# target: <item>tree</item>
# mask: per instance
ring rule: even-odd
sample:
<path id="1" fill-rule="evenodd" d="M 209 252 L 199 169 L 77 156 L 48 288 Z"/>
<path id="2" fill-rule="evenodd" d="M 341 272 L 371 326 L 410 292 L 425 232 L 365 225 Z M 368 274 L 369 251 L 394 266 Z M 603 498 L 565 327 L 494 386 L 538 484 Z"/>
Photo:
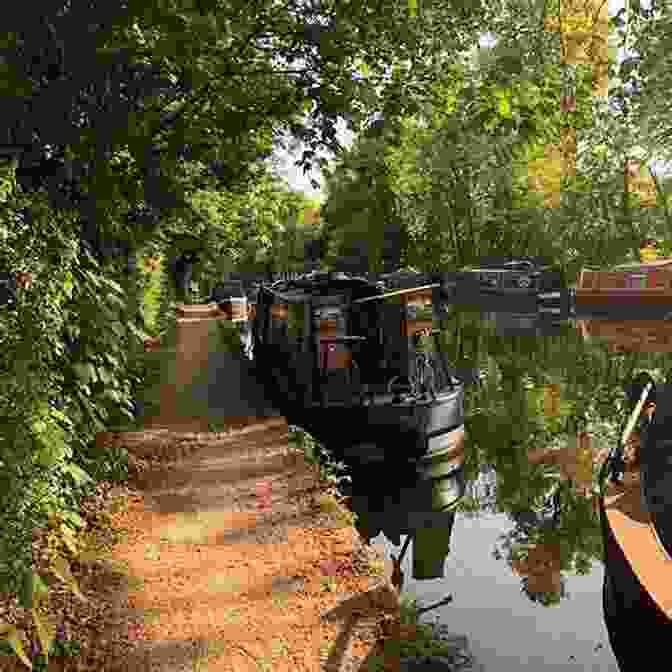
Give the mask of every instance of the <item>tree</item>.
<path id="1" fill-rule="evenodd" d="M 403 224 L 397 214 L 395 200 L 390 183 L 390 172 L 384 160 L 386 145 L 384 139 L 385 122 L 372 127 L 342 160 L 330 175 L 327 182 L 328 198 L 324 208 L 325 234 L 328 240 L 330 262 L 338 267 L 357 272 L 391 272 L 399 267 L 406 253 Z"/>

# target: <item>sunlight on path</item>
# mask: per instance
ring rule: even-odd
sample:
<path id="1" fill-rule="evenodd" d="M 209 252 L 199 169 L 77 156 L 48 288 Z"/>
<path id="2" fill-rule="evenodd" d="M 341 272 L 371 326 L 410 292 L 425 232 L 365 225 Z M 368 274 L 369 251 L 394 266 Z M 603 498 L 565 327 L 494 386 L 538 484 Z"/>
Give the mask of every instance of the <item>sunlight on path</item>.
<path id="1" fill-rule="evenodd" d="M 261 386 L 250 376 L 249 363 L 223 350 L 214 320 L 194 320 L 179 325 L 174 360 L 167 365 L 161 392 L 159 412 L 142 431 L 120 434 L 119 441 L 143 465 L 134 479 L 140 496 L 129 500 L 128 507 L 114 516 L 114 526 L 130 531 L 125 540 L 113 549 L 114 558 L 135 581 L 127 597 L 128 636 L 136 642 L 123 663 L 124 667 L 145 672 L 238 672 L 271 670 L 279 672 L 355 672 L 373 651 L 375 626 L 382 613 L 398 613 L 397 601 L 384 577 L 369 573 L 364 557 L 376 552 L 364 549 L 343 508 L 326 507 L 318 494 L 318 471 L 288 444 L 287 422 L 270 407 Z M 218 431 L 207 431 L 216 422 Z"/>

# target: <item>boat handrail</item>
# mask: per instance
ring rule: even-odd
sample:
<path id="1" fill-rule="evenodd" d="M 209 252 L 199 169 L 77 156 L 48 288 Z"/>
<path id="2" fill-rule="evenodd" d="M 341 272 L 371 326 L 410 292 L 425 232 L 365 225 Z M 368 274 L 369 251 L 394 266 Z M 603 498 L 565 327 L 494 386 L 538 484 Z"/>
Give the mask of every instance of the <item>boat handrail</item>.
<path id="1" fill-rule="evenodd" d="M 350 336 L 322 337 L 319 337 L 320 342 L 334 343 L 349 342 L 359 342 L 368 340 L 368 337 L 352 335 Z"/>
<path id="2" fill-rule="evenodd" d="M 406 293 L 415 292 L 423 290 L 436 288 L 441 286 L 440 283 L 432 283 L 432 284 L 411 288 L 399 290 L 378 295 L 375 295 L 358 299 L 352 301 L 352 303 L 357 304 L 369 301 L 378 300 Z"/>
<path id="3" fill-rule="evenodd" d="M 285 294 L 273 289 L 269 287 L 264 287 L 263 291 L 267 292 L 288 303 L 300 303 L 305 302 L 305 296 L 299 297 Z"/>

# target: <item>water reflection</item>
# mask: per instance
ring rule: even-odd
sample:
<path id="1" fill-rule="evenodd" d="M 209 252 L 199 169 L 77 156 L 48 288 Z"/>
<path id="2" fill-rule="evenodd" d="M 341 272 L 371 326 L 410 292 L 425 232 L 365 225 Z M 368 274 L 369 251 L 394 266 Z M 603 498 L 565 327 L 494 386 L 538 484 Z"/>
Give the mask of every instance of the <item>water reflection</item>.
<path id="1" fill-rule="evenodd" d="M 623 383 L 639 370 L 664 372 L 672 338 L 671 322 L 632 320 L 625 316 L 573 319 L 567 310 L 546 315 L 526 308 L 499 312 L 491 306 L 462 306 L 446 303 L 432 309 L 432 325 L 439 333 L 437 344 L 455 372 L 469 372 L 465 393 L 466 461 L 464 469 L 465 491 L 450 525 L 451 549 L 445 560 L 445 578 L 424 583 L 410 575 L 411 561 L 399 563 L 397 575 L 406 573 L 404 588 L 430 602 L 461 586 L 472 591 L 457 593 L 451 605 L 440 609 L 441 619 L 468 633 L 477 657 L 490 670 L 540 669 L 521 662 L 520 651 L 537 652 L 548 668 L 562 670 L 582 664 L 593 669 L 617 670 L 607 640 L 601 609 L 603 547 L 597 508 L 596 481 L 599 466 L 618 436 L 624 414 Z M 500 608 L 486 599 L 501 600 L 506 593 L 507 622 L 494 628 L 483 610 L 472 618 L 473 609 L 481 603 L 486 611 Z M 382 529 L 390 555 L 399 560 L 401 538 Z M 525 603 L 535 610 L 537 637 L 530 642 Z M 403 504 L 379 503 L 390 517 L 404 518 Z M 427 306 L 418 305 L 406 313 L 415 320 L 428 320 Z M 523 601 L 516 601 L 505 587 L 514 580 Z M 479 553 L 487 550 L 497 565 L 479 559 Z M 477 581 L 468 580 L 479 565 L 484 568 Z"/>
<path id="2" fill-rule="evenodd" d="M 444 577 L 444 563 L 450 549 L 450 540 L 455 517 L 455 506 L 465 491 L 464 472 L 459 467 L 440 478 L 423 478 L 422 472 L 416 472 L 413 477 L 404 482 L 399 479 L 387 480 L 381 488 L 379 477 L 373 480 L 371 471 L 356 465 L 352 465 L 351 508 L 357 515 L 356 527 L 364 539 L 368 541 L 382 533 L 394 546 L 400 546 L 402 534 L 414 539 L 412 576 L 417 581 Z"/>
<path id="3" fill-rule="evenodd" d="M 599 466 L 619 435 L 625 407 L 623 384 L 638 371 L 665 372 L 667 353 L 672 350 L 672 322 L 660 320 L 634 320 L 624 316 L 573 318 L 567 306 L 541 313 L 535 305 L 517 305 L 503 311 L 501 300 L 471 307 L 438 300 L 434 292 L 389 302 L 390 310 L 383 311 L 386 349 L 384 359 L 411 371 L 415 359 L 408 355 L 411 350 L 425 353 L 441 377 L 456 375 L 465 383 L 464 414 L 466 432 L 461 451 L 410 464 L 397 458 L 410 451 L 398 433 L 384 436 L 384 449 L 372 465 L 365 462 L 361 445 L 340 447 L 339 457 L 349 463 L 351 470 L 350 496 L 359 531 L 367 539 L 383 541 L 394 564 L 393 579 L 399 589 L 415 595 L 455 629 L 466 632 L 484 668 L 502 672 L 576 669 L 577 664 L 590 669 L 617 670 L 607 642 L 601 607 L 603 546 L 597 508 L 596 483 Z M 339 376 L 353 361 L 343 344 L 323 353 L 331 373 Z M 323 314 L 324 328 L 340 334 L 347 328 L 339 313 Z M 330 429 L 324 434 L 337 444 L 347 428 Z M 283 313 L 274 317 L 289 329 L 297 326 Z"/>
<path id="4" fill-rule="evenodd" d="M 356 515 L 356 529 L 367 542 L 382 535 L 397 548 L 401 545 L 402 535 L 406 537 L 400 551 L 389 553 L 392 564 L 391 583 L 401 593 L 405 588 L 407 571 L 404 567 L 404 559 L 411 557 L 411 578 L 415 581 L 441 580 L 445 578 L 445 562 L 450 553 L 457 506 L 466 491 L 463 460 L 456 461 L 448 454 L 424 463 L 418 463 L 412 470 L 406 462 L 387 460 L 382 464 L 373 465 L 354 460 L 348 462 L 350 480 L 345 493 L 349 495 L 349 507 Z M 452 602 L 453 598 L 446 587 L 445 593 L 420 606 L 419 613 L 426 614 Z M 465 654 L 468 650 L 467 638 L 460 636 L 461 648 Z"/>

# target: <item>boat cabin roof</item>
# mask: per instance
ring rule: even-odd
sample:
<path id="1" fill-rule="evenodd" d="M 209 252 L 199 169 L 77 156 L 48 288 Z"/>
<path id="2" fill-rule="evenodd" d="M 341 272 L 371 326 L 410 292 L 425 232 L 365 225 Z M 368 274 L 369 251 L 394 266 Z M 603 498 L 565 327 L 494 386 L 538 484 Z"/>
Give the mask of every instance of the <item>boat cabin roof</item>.
<path id="1" fill-rule="evenodd" d="M 303 302 L 310 296 L 320 296 L 339 295 L 347 293 L 351 294 L 356 298 L 375 295 L 382 292 L 382 288 L 375 283 L 371 282 L 364 278 L 338 273 L 314 273 L 291 280 L 285 280 L 279 281 L 265 288 L 281 300 L 291 303 Z"/>
<path id="2" fill-rule="evenodd" d="M 524 268 L 530 268 L 536 270 L 547 268 L 551 266 L 546 259 L 539 257 L 482 257 L 478 262 L 465 268 L 465 270 L 520 270 Z"/>

